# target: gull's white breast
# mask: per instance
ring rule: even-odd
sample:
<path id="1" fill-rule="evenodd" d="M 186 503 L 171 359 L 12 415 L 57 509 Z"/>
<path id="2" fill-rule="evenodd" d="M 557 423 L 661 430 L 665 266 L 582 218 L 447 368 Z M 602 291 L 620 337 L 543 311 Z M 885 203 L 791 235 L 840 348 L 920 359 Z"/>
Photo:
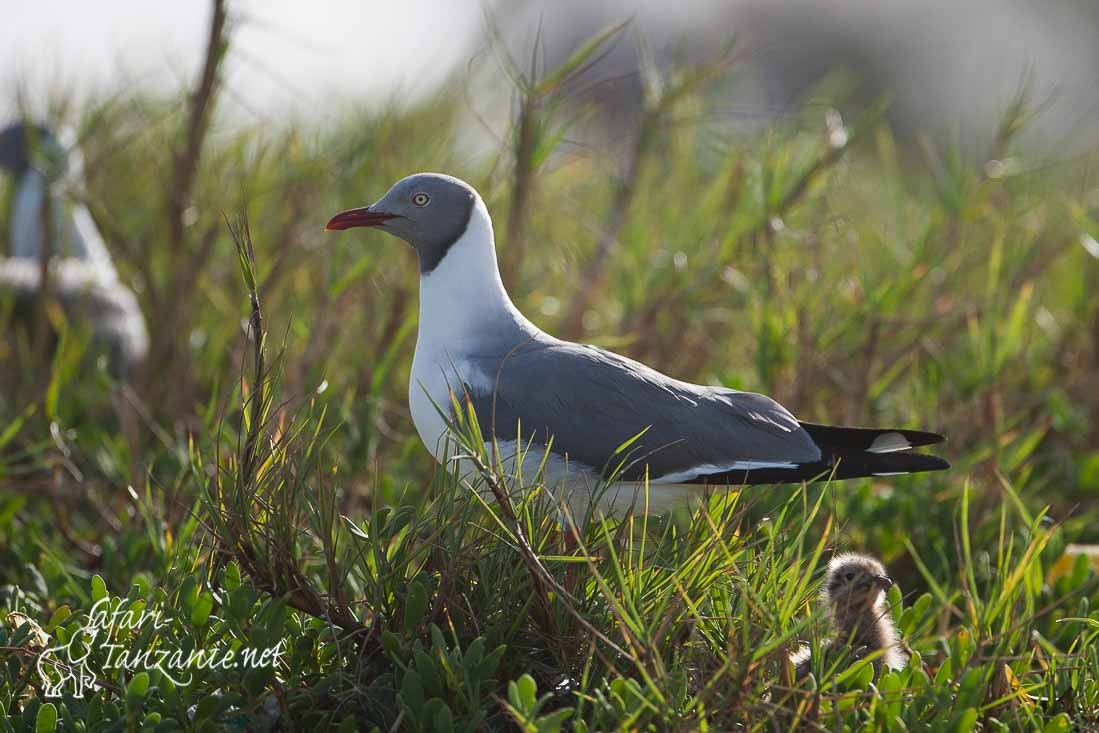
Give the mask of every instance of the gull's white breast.
<path id="1" fill-rule="evenodd" d="M 464 383 L 471 385 L 476 378 L 472 375 L 470 366 L 466 362 L 451 358 L 445 350 L 424 343 L 424 339 L 419 339 L 413 361 L 409 387 L 409 406 L 412 419 L 421 440 L 430 453 L 440 462 L 448 451 L 452 456 L 454 449 L 446 451 L 448 425 L 442 414 L 451 414 L 451 391 L 460 399 Z"/>

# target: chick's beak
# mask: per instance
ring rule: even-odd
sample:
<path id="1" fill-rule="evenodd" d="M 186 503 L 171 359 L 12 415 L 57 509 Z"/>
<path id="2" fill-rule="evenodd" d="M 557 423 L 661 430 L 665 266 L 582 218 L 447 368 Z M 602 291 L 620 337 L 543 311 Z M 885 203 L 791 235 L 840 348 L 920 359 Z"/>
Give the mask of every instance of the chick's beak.
<path id="1" fill-rule="evenodd" d="M 893 581 L 888 576 L 882 575 L 876 575 L 874 578 L 875 585 L 876 585 L 882 590 L 887 590 L 892 587 Z"/>
<path id="2" fill-rule="evenodd" d="M 325 231 L 343 230 L 356 227 L 374 227 L 382 225 L 387 221 L 396 217 L 396 215 L 385 212 L 374 210 L 368 206 L 344 211 L 332 217 L 325 227 Z"/>

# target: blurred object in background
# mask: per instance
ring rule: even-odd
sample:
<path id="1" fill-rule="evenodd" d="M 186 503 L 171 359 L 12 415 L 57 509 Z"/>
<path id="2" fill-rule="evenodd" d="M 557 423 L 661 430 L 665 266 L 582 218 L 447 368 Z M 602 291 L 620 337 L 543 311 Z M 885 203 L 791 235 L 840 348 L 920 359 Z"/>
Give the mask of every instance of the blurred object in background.
<path id="1" fill-rule="evenodd" d="M 13 320 L 26 326 L 33 339 L 44 315 L 43 291 L 61 304 L 66 320 L 89 325 L 94 347 L 107 352 L 111 374 L 129 380 L 145 357 L 148 347 L 148 336 L 142 312 L 132 291 L 122 284 L 89 210 L 74 196 L 83 179 L 82 158 L 67 133 L 58 136 L 44 126 L 15 123 L 0 132 L 0 168 L 13 179 L 8 211 L 10 257 L 0 257 L 0 302 L 13 301 Z"/>
<path id="2" fill-rule="evenodd" d="M 589 37 L 611 24 L 629 16 L 661 73 L 714 59 L 732 39 L 736 63 L 731 80 L 715 91 L 711 122 L 746 131 L 760 131 L 771 122 L 797 113 L 829 74 L 839 74 L 849 86 L 849 105 L 863 107 L 886 95 L 893 96 L 890 119 L 902 142 L 923 135 L 979 154 L 994 143 L 1003 112 L 1024 85 L 1041 112 L 1021 141 L 1033 149 L 1070 155 L 1099 141 L 1099 123 L 1093 111 L 1099 102 L 1093 71 L 1099 64 L 1099 8 L 1082 0 L 1055 0 L 1041 4 L 1002 0 L 977 0 L 962 4 L 941 0 L 923 2 L 842 0 L 790 0 L 786 2 L 690 0 L 672 5 L 653 1 L 530 0 L 504 24 L 504 34 L 517 59 L 529 58 L 535 35 L 539 33 L 546 68 L 555 68 Z M 596 119 L 610 130 L 598 143 L 611 141 L 640 114 L 643 93 L 641 53 L 627 35 L 578 84 L 600 112 Z"/>

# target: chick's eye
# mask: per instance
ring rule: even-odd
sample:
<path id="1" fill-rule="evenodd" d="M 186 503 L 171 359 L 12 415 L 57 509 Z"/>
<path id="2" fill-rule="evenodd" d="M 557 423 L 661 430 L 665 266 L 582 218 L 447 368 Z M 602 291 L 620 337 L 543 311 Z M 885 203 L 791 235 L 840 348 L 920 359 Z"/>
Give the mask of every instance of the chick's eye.
<path id="1" fill-rule="evenodd" d="M 427 193 L 419 192 L 412 196 L 412 203 L 418 207 L 422 207 L 426 206 L 430 202 L 430 198 Z"/>
<path id="2" fill-rule="evenodd" d="M 849 581 L 853 580 L 855 576 L 854 572 L 847 572 L 844 577 L 848 581 Z"/>

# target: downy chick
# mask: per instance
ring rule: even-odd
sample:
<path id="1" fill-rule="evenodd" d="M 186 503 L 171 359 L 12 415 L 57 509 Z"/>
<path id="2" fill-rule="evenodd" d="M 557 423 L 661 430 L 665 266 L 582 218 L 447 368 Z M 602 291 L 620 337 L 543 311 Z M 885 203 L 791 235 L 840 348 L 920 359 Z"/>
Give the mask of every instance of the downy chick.
<path id="1" fill-rule="evenodd" d="M 853 661 L 881 652 L 873 660 L 876 678 L 880 676 L 883 666 L 893 669 L 903 668 L 907 662 L 907 657 L 900 647 L 897 632 L 885 600 L 885 593 L 893 584 L 881 563 L 869 556 L 849 553 L 836 556 L 829 564 L 821 594 L 832 628 L 832 636 L 821 646 L 827 661 L 843 654 Z M 812 669 L 811 650 L 804 646 L 791 657 L 798 679 L 805 677 Z"/>

